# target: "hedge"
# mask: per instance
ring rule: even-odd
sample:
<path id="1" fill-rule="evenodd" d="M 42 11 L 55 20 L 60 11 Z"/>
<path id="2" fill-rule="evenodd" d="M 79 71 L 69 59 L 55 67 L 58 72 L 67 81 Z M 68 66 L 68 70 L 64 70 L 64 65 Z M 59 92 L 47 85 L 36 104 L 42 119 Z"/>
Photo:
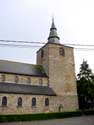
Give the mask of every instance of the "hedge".
<path id="1" fill-rule="evenodd" d="M 25 114 L 21 115 L 23 114 L 19 115 L 0 115 L 0 122 L 8 122 L 23 121 L 30 121 L 41 120 L 56 119 L 65 118 L 70 117 L 81 116 L 82 112 L 81 114 L 81 111 L 75 111 L 71 112 L 61 112 L 51 113 L 47 113 L 33 114 Z"/>
<path id="2" fill-rule="evenodd" d="M 66 112 L 62 112 L 48 113 L 33 114 L 25 114 L 21 115 L 23 114 L 17 115 L 0 115 L 0 122 L 8 122 L 23 121 L 30 121 L 41 120 L 56 119 L 66 118 L 71 117 L 82 116 L 83 114 L 86 115 L 94 115 L 94 110 L 86 110 L 82 111 L 78 111 Z"/>

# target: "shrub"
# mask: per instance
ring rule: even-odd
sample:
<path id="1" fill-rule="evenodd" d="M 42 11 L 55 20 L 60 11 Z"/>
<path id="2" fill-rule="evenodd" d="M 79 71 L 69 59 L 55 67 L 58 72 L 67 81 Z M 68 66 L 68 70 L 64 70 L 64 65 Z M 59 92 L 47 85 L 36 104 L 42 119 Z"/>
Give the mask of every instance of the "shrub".
<path id="1" fill-rule="evenodd" d="M 82 112 L 81 114 L 81 111 L 75 111 L 71 112 L 61 112 L 51 113 L 47 113 L 33 114 L 25 114 L 21 115 L 23 114 L 19 115 L 0 115 L 0 122 L 7 122 L 22 121 L 29 121 L 40 120 L 55 119 L 65 118 L 70 117 L 81 116 Z"/>

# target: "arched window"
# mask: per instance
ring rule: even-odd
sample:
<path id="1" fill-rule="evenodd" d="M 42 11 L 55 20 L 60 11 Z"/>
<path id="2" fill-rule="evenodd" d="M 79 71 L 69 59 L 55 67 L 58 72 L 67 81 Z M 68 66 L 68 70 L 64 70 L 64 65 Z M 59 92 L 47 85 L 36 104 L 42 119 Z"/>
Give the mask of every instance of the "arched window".
<path id="1" fill-rule="evenodd" d="M 59 107 L 59 112 L 62 112 L 63 110 L 63 105 L 61 103 Z"/>
<path id="2" fill-rule="evenodd" d="M 27 79 L 27 83 L 30 84 L 31 82 L 31 78 L 29 76 Z"/>
<path id="3" fill-rule="evenodd" d="M 2 82 L 5 82 L 5 74 L 2 74 L 1 79 Z"/>
<path id="4" fill-rule="evenodd" d="M 32 98 L 32 107 L 35 107 L 36 105 L 36 98 Z"/>
<path id="5" fill-rule="evenodd" d="M 45 98 L 45 106 L 49 106 L 49 99 L 47 98 Z"/>
<path id="6" fill-rule="evenodd" d="M 43 80 L 40 76 L 39 81 L 39 85 L 43 85 Z"/>
<path id="7" fill-rule="evenodd" d="M 7 97 L 5 96 L 3 97 L 2 98 L 2 106 L 6 107 L 7 105 Z"/>
<path id="8" fill-rule="evenodd" d="M 17 75 L 15 77 L 15 83 L 18 83 L 19 79 Z"/>
<path id="9" fill-rule="evenodd" d="M 20 96 L 18 99 L 17 105 L 18 107 L 22 107 L 22 98 Z"/>

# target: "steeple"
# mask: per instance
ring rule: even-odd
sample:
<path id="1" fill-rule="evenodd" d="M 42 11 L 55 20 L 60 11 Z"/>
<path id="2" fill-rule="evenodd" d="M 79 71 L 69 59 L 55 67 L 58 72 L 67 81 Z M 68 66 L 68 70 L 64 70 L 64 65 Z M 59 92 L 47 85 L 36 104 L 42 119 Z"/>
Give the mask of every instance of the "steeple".
<path id="1" fill-rule="evenodd" d="M 57 30 L 54 23 L 54 18 L 52 18 L 52 25 L 51 26 L 49 35 L 48 40 L 49 43 L 59 43 L 60 38 L 58 37 Z"/>

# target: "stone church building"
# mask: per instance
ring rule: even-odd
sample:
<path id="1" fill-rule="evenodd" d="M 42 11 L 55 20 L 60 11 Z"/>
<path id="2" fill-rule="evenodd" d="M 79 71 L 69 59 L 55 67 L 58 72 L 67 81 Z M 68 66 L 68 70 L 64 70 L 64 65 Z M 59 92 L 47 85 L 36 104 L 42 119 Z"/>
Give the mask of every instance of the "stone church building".
<path id="1" fill-rule="evenodd" d="M 76 83 L 75 70 L 74 57 L 73 48 L 71 47 L 60 44 L 60 39 L 57 33 L 57 29 L 56 28 L 53 19 L 49 34 L 48 41 L 44 46 L 37 51 L 37 61 L 36 65 L 32 64 L 21 63 L 8 61 L 0 60 L 0 114 L 27 114 L 48 112 L 69 111 L 77 110 L 78 108 L 78 103 L 77 92 Z"/>

